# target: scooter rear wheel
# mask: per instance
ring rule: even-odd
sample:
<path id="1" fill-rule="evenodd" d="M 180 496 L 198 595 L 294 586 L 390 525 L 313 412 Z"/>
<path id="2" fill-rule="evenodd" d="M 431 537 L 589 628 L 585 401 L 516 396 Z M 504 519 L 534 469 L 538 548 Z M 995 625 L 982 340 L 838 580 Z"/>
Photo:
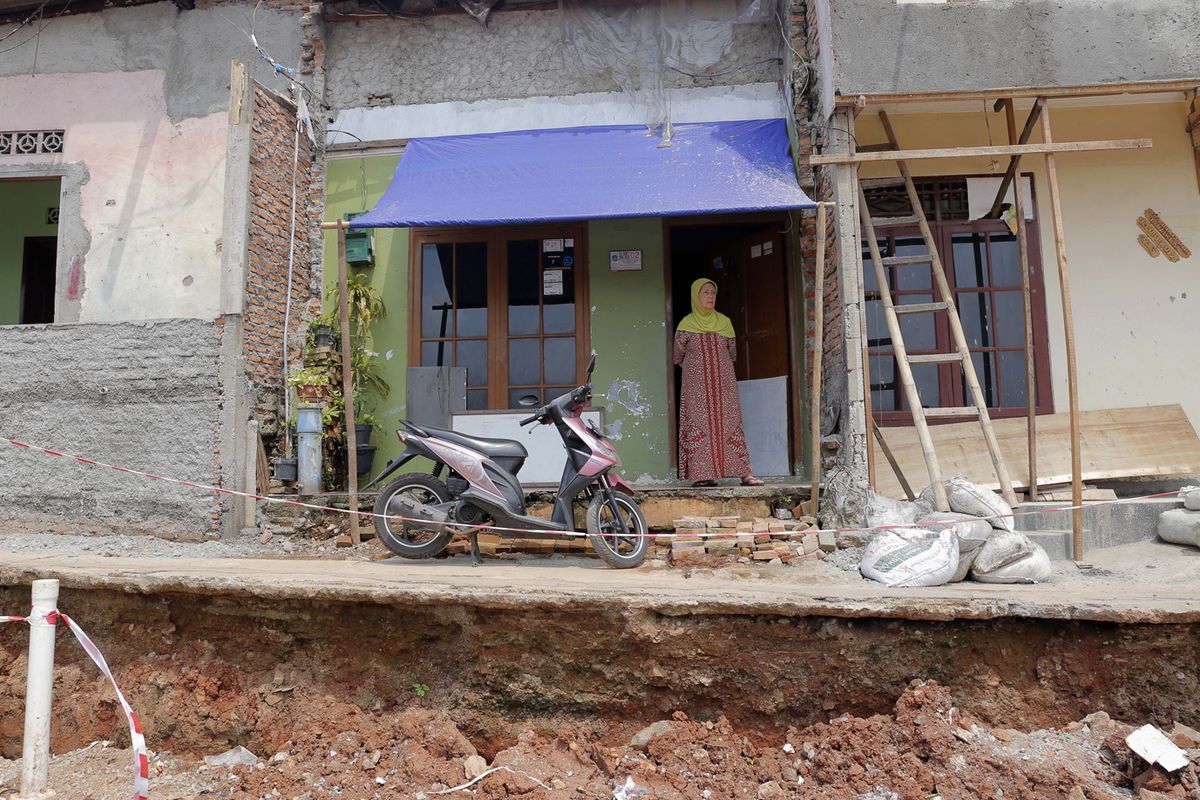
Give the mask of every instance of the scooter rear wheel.
<path id="1" fill-rule="evenodd" d="M 612 497 L 625 523 L 628 535 L 622 534 L 606 492 L 601 490 L 596 492 L 588 508 L 586 518 L 588 538 L 595 552 L 609 565 L 616 568 L 631 568 L 639 566 L 645 559 L 649 543 L 648 524 L 636 501 L 631 497 L 619 492 L 612 492 Z"/>
<path id="2" fill-rule="evenodd" d="M 380 541 L 393 553 L 404 558 L 415 559 L 429 558 L 444 550 L 453 536 L 449 531 L 433 532 L 423 529 L 417 524 L 404 522 L 386 515 L 398 513 L 390 507 L 394 498 L 400 496 L 428 505 L 435 505 L 450 502 L 450 493 L 444 482 L 430 475 L 408 472 L 385 486 L 378 495 L 373 509 L 375 529 Z"/>

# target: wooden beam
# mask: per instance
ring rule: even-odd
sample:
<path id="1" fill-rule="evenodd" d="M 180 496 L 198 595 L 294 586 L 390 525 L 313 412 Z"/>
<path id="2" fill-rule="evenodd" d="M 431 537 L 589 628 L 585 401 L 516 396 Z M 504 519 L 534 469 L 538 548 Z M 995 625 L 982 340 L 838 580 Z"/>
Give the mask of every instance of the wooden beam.
<path id="1" fill-rule="evenodd" d="M 1014 145 L 978 146 L 849 154 L 815 155 L 809 158 L 812 165 L 841 165 L 948 158 L 980 157 L 1103 151 L 1152 148 L 1152 139 L 1131 139 Z"/>
<path id="2" fill-rule="evenodd" d="M 1036 370 L 1035 366 L 1031 290 L 1031 277 L 1023 193 L 1023 184 L 1018 180 L 1014 196 L 1014 211 L 1016 219 L 1022 290 L 1024 332 L 1024 350 L 1026 373 L 1026 390 L 1028 474 L 1030 485 L 1030 501 L 1036 501 L 1038 495 L 1037 484 L 1036 413 Z M 1005 103 L 1007 128 L 1010 142 L 1017 138 L 1014 102 L 1009 98 Z M 1040 114 L 1042 101 L 1039 97 L 1026 124 L 1026 128 L 1022 135 L 1026 135 L 1036 116 Z M 997 200 L 1003 197 L 1003 191 Z"/>
<path id="3" fill-rule="evenodd" d="M 357 449 L 353 387 L 351 337 L 348 304 L 348 286 L 346 252 L 346 222 L 339 219 L 336 223 L 337 233 L 339 302 L 339 313 L 341 333 L 341 344 L 342 376 L 348 481 L 349 525 L 349 530 L 352 543 L 357 546 L 361 541 L 358 523 Z"/>
<path id="4" fill-rule="evenodd" d="M 1060 285 L 1065 338 L 1068 381 L 1072 490 L 1072 507 L 1073 557 L 1078 563 L 1083 557 L 1083 545 L 1082 474 L 1080 443 L 1077 366 L 1075 352 L 1075 342 L 1064 231 L 1054 152 L 1046 152 L 1047 187 L 1051 208 Z M 1041 124 L 1044 143 L 1052 142 L 1049 113 L 1048 109 L 1043 109 Z"/>
<path id="5" fill-rule="evenodd" d="M 1009 124 L 1010 130 L 1009 136 L 1010 144 L 1026 144 L 1036 124 L 1044 104 L 1044 98 L 1038 98 L 1030 112 L 1019 138 L 1014 141 L 1014 126 L 1012 120 L 1014 112 L 1013 103 L 1010 98 L 1005 101 L 1006 112 L 1010 120 Z M 1008 189 L 1018 171 L 1021 155 L 1015 155 L 1010 158 L 1009 165 L 999 187 L 996 197 L 991 208 L 985 218 L 998 218 Z M 1015 193 L 1021 194 L 1020 186 Z"/>
<path id="6" fill-rule="evenodd" d="M 826 241 L 826 215 L 827 203 L 822 202 L 817 205 L 816 220 L 816 245 L 813 354 L 813 367 L 810 386 L 810 469 L 812 478 L 810 493 L 810 512 L 815 518 L 819 505 L 819 480 L 821 472 L 820 448 L 821 444 L 820 404 L 823 362 L 823 311 L 824 301 Z"/>
<path id="7" fill-rule="evenodd" d="M 1182 79 L 1098 84 L 1082 84 L 1042 87 L 1010 87 L 986 89 L 931 92 L 913 92 L 847 93 L 837 96 L 834 107 L 846 108 L 859 103 L 864 99 L 868 103 L 876 105 L 905 102 L 933 102 L 963 100 L 997 100 L 1007 98 L 1030 98 L 1095 97 L 1168 92 L 1185 92 L 1200 86 L 1200 76 Z"/>

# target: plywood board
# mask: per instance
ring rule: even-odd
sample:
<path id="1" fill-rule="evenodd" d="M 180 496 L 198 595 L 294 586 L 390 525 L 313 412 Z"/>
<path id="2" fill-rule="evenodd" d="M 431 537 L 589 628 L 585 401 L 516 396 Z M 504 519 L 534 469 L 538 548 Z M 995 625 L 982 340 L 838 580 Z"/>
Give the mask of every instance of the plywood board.
<path id="1" fill-rule="evenodd" d="M 1080 413 L 1082 476 L 1084 481 L 1144 476 L 1170 477 L 1200 475 L 1200 439 L 1179 404 L 1147 407 L 1085 411 Z M 959 475 L 981 485 L 995 489 L 999 487 L 978 422 L 929 426 L 944 477 Z M 1039 485 L 1063 484 L 1071 481 L 1069 415 L 1063 414 L 1039 416 L 1037 420 L 1037 457 Z M 1025 417 L 992 421 L 1016 489 L 1028 487 L 1028 464 Z M 914 428 L 910 427 L 886 428 L 887 441 L 903 471 L 915 490 L 928 485 L 928 474 Z M 890 497 L 904 497 L 899 481 L 889 469 L 880 469 L 875 490 Z"/>

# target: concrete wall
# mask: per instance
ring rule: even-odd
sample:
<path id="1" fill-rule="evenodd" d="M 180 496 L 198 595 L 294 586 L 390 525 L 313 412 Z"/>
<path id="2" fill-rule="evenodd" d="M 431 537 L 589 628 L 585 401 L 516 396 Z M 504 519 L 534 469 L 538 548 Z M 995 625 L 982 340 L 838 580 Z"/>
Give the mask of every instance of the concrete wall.
<path id="1" fill-rule="evenodd" d="M 47 209 L 59 205 L 59 180 L 0 182 L 0 219 L 5 220 L 0 230 L 0 325 L 15 324 L 19 321 L 20 310 L 24 239 L 29 236 L 56 236 L 57 225 L 45 222 Z"/>
<path id="2" fill-rule="evenodd" d="M 381 105 L 400 105 L 566 95 L 611 91 L 617 87 L 605 73 L 580 68 L 563 55 L 563 18 L 558 10 L 493 13 L 485 29 L 466 14 L 441 15 L 422 20 L 373 20 L 329 23 L 327 30 L 328 103 L 335 109 Z M 720 61 L 708 68 L 715 78 L 695 78 L 668 70 L 664 80 L 668 88 L 741 84 L 779 80 L 780 66 L 771 60 L 782 56 L 782 36 L 776 19 L 765 22 L 734 24 L 732 48 Z M 731 0 L 719 0 L 707 6 L 727 7 L 731 17 L 737 5 Z"/>
<path id="3" fill-rule="evenodd" d="M 821 50 L 824 63 L 832 53 L 832 90 L 845 95 L 878 92 L 921 92 L 1017 86 L 1044 86 L 1166 79 L 1200 75 L 1200 19 L 1195 0 L 1008 0 L 902 4 L 894 0 L 816 0 L 828 17 L 833 47 Z"/>
<path id="4" fill-rule="evenodd" d="M 217 378 L 220 332 L 216 323 L 196 320 L 176 320 L 167 322 L 0 327 L 0 416 L 5 436 L 52 449 L 62 449 L 108 463 L 208 485 L 220 479 L 216 454 L 221 391 Z M 3 445 L 0 449 L 0 482 L 5 488 L 5 502 L 0 505 L 0 521 L 15 522 L 32 531 L 151 533 L 165 537 L 197 540 L 216 536 L 216 503 L 211 493 L 157 482 Z"/>
<path id="5" fill-rule="evenodd" d="M 1186 354 L 1200 349 L 1200 201 L 1192 151 L 1185 132 L 1186 104 L 1179 101 L 1050 109 L 1055 140 L 1152 138 L 1153 149 L 1060 155 L 1057 159 L 1076 338 L 1080 404 L 1082 410 L 1179 403 L 1200 431 L 1200 384 Z M 1021 169 L 1034 172 L 1034 191 L 1039 217 L 1055 411 L 1067 411 L 1065 345 L 1053 234 L 1042 157 L 1024 159 Z M 982 113 L 917 114 L 889 112 L 899 140 L 906 149 L 987 144 L 988 130 Z M 1137 218 L 1148 208 L 1153 208 L 1195 254 L 1177 263 L 1150 257 L 1137 243 Z M 1002 172 L 1008 162 L 983 159 L 956 159 L 912 163 L 919 174 L 984 174 Z M 876 116 L 864 111 L 855 130 L 860 143 L 883 140 Z M 1004 130 L 1003 114 L 990 115 L 993 136 Z M 864 168 L 863 176 L 888 174 L 885 168 Z"/>
<path id="6" fill-rule="evenodd" d="M 0 177 L 76 174 L 63 184 L 63 214 L 59 260 L 58 321 L 108 321 L 171 317 L 214 318 L 218 315 L 230 60 L 239 56 L 270 85 L 281 85 L 226 16 L 248 25 L 243 8 L 180 12 L 169 2 L 56 18 L 38 40 L 35 67 L 33 46 L 17 48 L 0 61 L 0 117 L 6 130 L 65 129 L 63 154 L 4 157 Z M 300 51 L 298 15 L 260 8 L 254 25 L 261 44 L 285 63 L 297 63 Z"/>

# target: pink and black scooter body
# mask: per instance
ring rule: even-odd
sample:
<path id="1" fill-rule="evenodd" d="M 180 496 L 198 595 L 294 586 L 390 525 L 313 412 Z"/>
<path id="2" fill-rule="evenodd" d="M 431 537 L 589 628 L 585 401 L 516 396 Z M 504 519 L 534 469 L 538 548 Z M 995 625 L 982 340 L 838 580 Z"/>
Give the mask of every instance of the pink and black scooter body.
<path id="1" fill-rule="evenodd" d="M 406 451 L 370 483 L 377 483 L 413 458 L 423 456 L 439 464 L 435 474 L 440 474 L 442 464 L 467 485 L 455 493 L 451 508 L 410 508 L 405 513 L 416 513 L 430 522 L 439 523 L 465 518 L 462 508 L 473 506 L 492 518 L 497 529 L 509 528 L 518 530 L 496 532 L 524 538 L 561 538 L 555 533 L 539 534 L 535 531 L 574 531 L 574 503 L 584 491 L 598 488 L 609 495 L 616 487 L 632 496 L 633 488 L 612 470 L 620 464 L 615 447 L 591 422 L 582 419 L 582 412 L 592 398 L 591 381 L 543 406 L 520 422 L 521 427 L 535 423 L 555 425 L 564 443 L 567 457 L 550 520 L 527 515 L 524 490 L 516 476 L 528 455 L 523 445 L 517 441 L 471 437 L 457 432 L 403 422 L 404 430 L 397 433 L 406 445 Z M 594 355 L 587 371 L 590 377 L 595 361 Z"/>

